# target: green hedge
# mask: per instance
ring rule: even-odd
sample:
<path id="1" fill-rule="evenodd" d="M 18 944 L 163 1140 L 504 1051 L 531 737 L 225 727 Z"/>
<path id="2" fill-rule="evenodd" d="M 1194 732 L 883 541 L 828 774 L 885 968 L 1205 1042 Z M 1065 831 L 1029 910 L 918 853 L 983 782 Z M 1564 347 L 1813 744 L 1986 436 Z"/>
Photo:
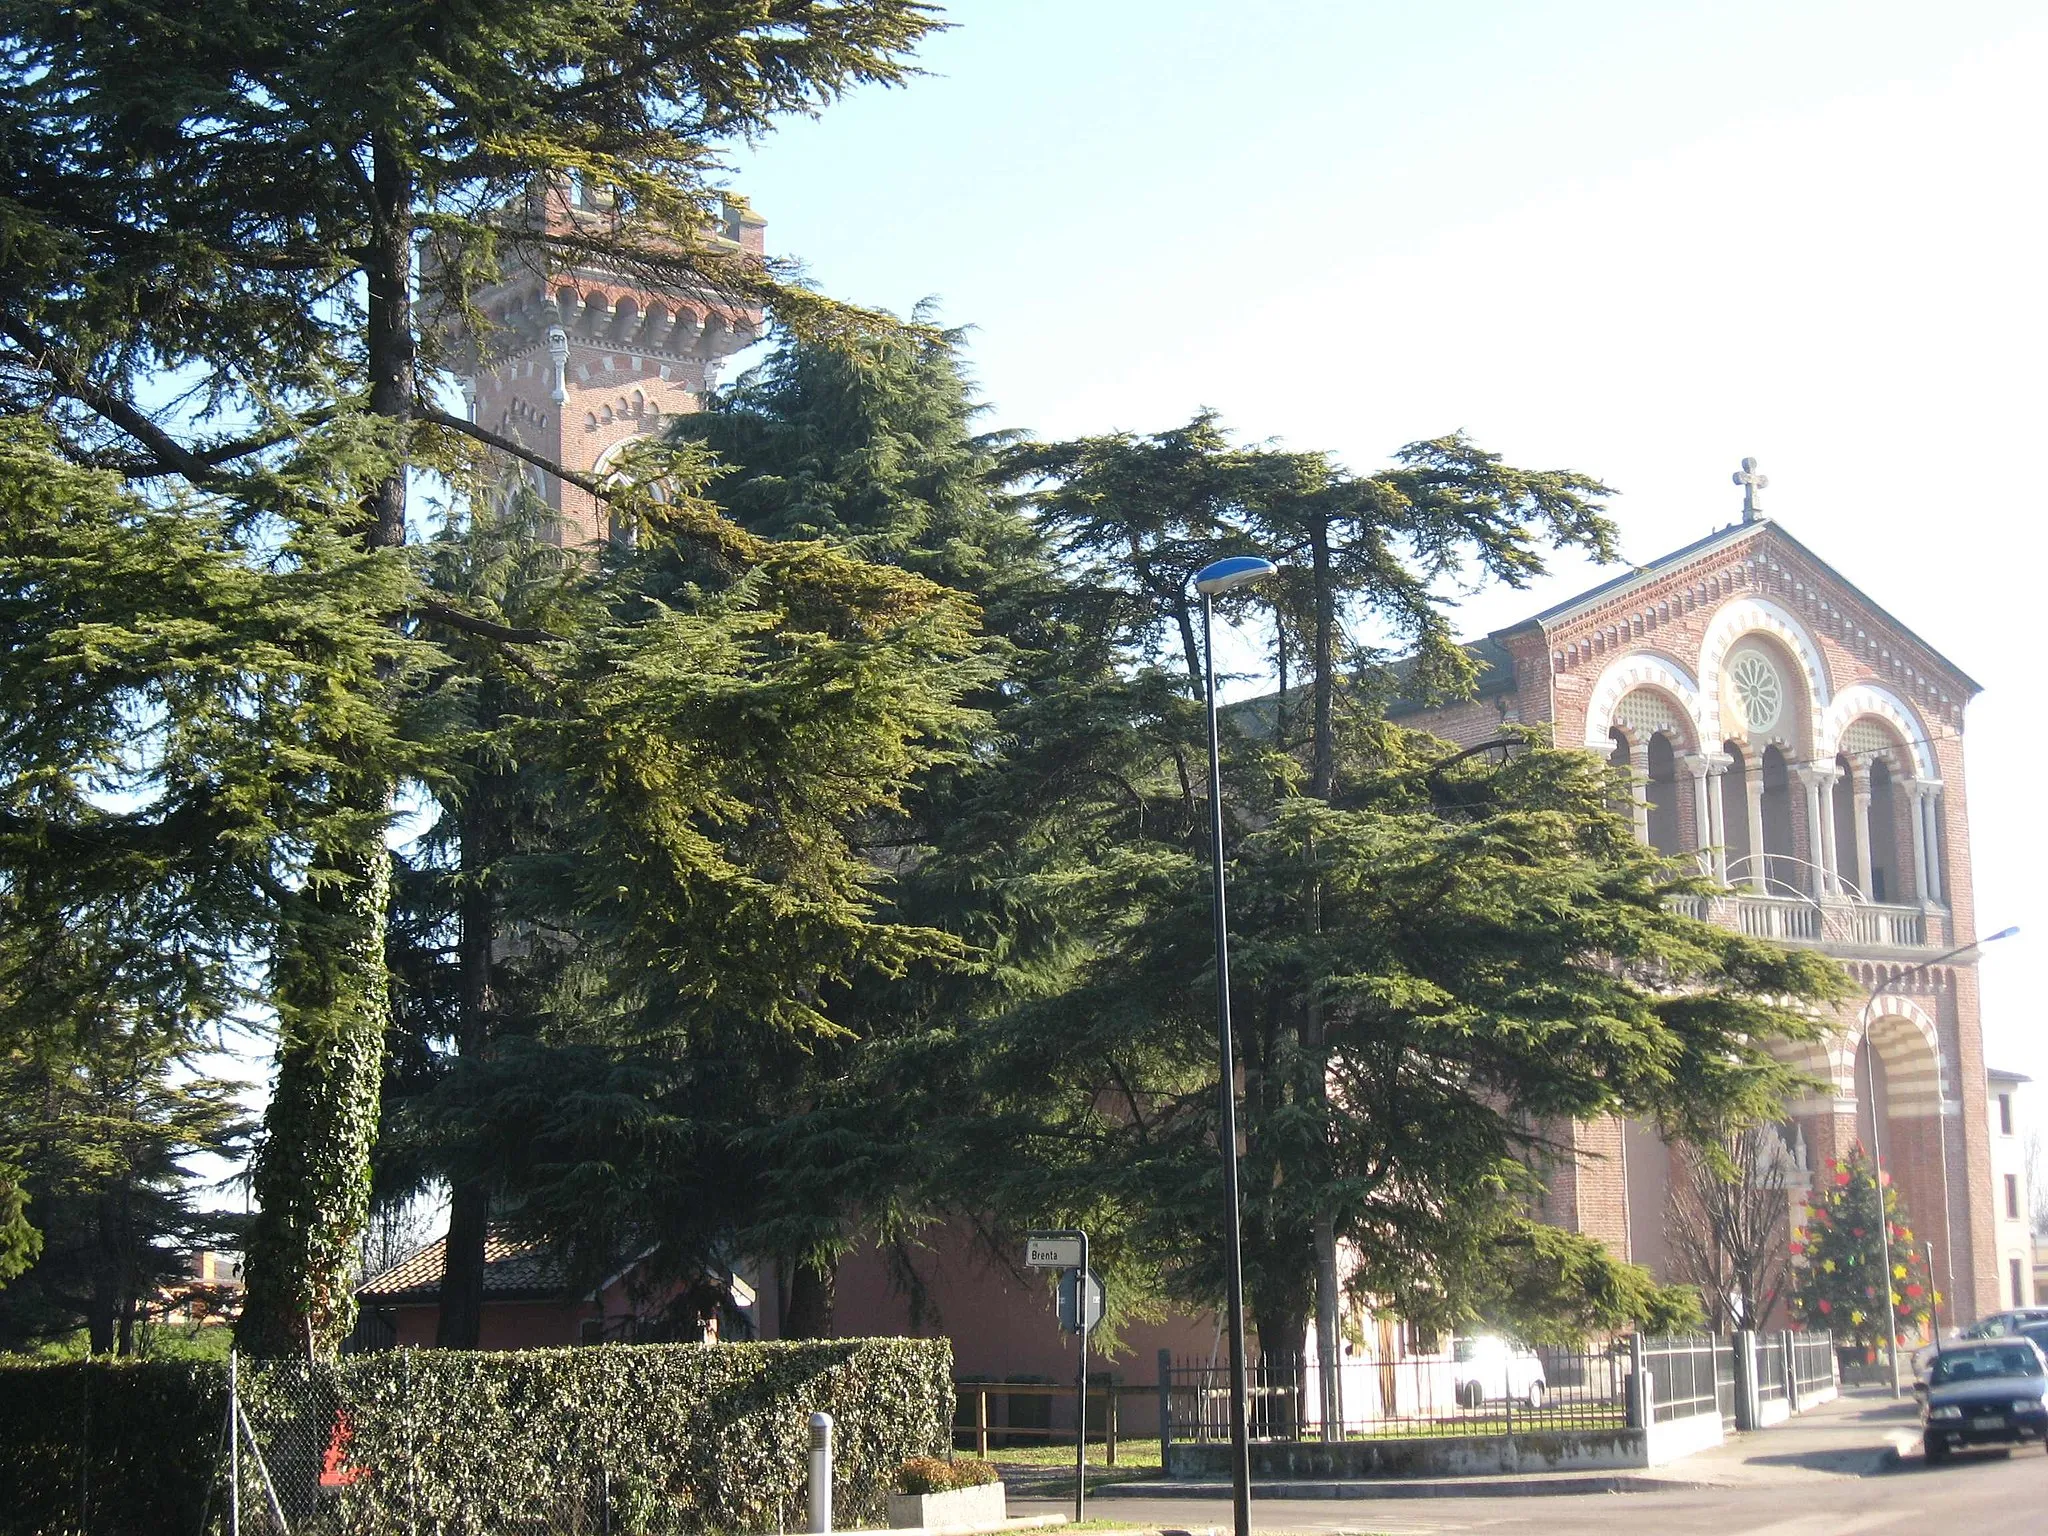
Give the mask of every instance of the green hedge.
<path id="1" fill-rule="evenodd" d="M 891 1477 L 907 1457 L 945 1454 L 952 1411 L 949 1344 L 941 1339 L 616 1347 L 493 1354 L 406 1351 L 354 1356 L 316 1370 L 289 1361 L 242 1369 L 243 1398 L 294 1536 L 306 1528 L 358 1536 L 410 1536 L 595 1525 L 600 1510 L 615 1536 L 641 1532 L 761 1532 L 802 1526 L 811 1412 L 824 1409 L 836 1419 L 835 1524 L 881 1524 Z M 69 1363 L 0 1368 L 0 1536 L 195 1536 L 203 1524 L 225 1410 L 225 1370 L 207 1365 Z M 248 1477 L 244 1500 L 262 1500 L 261 1484 Z M 335 1459 L 338 1424 L 346 1426 L 346 1451 Z"/>

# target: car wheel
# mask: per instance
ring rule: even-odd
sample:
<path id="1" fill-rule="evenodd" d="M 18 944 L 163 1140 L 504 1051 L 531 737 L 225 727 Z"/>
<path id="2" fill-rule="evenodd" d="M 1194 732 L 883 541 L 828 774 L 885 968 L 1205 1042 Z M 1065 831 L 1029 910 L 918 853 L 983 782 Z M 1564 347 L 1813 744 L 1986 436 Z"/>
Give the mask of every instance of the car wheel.
<path id="1" fill-rule="evenodd" d="M 1540 1410 L 1544 1405 L 1546 1394 L 1545 1382 L 1536 1379 L 1529 1384 L 1525 1399 L 1527 1407 L 1533 1411 Z"/>
<path id="2" fill-rule="evenodd" d="M 1943 1464 L 1949 1459 L 1950 1448 L 1945 1441 L 1929 1436 L 1924 1441 L 1925 1461 L 1931 1466 Z"/>
<path id="3" fill-rule="evenodd" d="M 1478 1409 L 1483 1403 L 1483 1394 L 1480 1382 L 1470 1381 L 1460 1385 L 1458 1395 L 1459 1404 L 1468 1409 Z"/>

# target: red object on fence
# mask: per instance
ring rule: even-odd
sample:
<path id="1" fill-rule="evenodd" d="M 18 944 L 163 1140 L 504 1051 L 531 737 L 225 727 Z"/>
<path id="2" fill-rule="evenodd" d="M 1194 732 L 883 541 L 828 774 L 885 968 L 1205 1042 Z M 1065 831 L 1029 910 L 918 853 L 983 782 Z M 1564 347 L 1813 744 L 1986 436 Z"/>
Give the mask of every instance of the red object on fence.
<path id="1" fill-rule="evenodd" d="M 323 1460 L 322 1470 L 318 1480 L 319 1486 L 326 1488 L 345 1487 L 367 1476 L 369 1469 L 347 1466 L 346 1451 L 352 1436 L 352 1429 L 345 1411 L 338 1413 Z"/>

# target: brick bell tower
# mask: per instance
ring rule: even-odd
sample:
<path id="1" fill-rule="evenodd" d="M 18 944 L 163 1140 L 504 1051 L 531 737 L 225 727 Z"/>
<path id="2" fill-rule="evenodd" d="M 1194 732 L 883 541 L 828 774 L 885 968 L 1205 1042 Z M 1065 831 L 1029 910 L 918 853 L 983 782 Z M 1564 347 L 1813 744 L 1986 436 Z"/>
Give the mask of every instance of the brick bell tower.
<path id="1" fill-rule="evenodd" d="M 498 324 L 489 352 L 463 381 L 475 422 L 570 470 L 601 475 L 623 443 L 658 431 L 670 417 L 699 409 L 704 395 L 715 386 L 721 360 L 751 344 L 761 332 L 762 312 L 700 290 L 662 290 L 603 266 L 578 264 L 550 272 L 520 271 L 478 293 L 477 305 Z M 593 543 L 609 534 L 602 506 L 588 492 L 524 465 L 529 480 L 563 516 L 565 543 Z M 609 224 L 614 216 L 608 197 L 572 185 L 550 189 L 536 197 L 536 213 L 550 225 Z M 742 198 L 722 196 L 710 238 L 731 254 L 763 255 L 765 224 Z"/>

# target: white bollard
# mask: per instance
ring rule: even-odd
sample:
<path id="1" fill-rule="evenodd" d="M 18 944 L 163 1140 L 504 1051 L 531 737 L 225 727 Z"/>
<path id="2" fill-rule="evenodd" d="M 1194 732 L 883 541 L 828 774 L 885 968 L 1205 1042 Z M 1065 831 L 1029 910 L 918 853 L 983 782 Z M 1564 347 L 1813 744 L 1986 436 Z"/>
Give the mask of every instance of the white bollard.
<path id="1" fill-rule="evenodd" d="M 832 1531 L 833 1428 L 834 1421 L 831 1415 L 821 1411 L 810 1416 L 811 1445 L 809 1463 L 809 1531 L 817 1536 L 824 1536 Z"/>

